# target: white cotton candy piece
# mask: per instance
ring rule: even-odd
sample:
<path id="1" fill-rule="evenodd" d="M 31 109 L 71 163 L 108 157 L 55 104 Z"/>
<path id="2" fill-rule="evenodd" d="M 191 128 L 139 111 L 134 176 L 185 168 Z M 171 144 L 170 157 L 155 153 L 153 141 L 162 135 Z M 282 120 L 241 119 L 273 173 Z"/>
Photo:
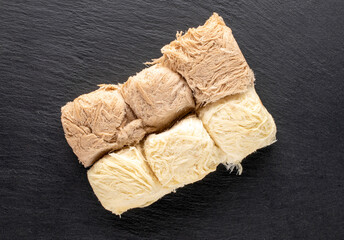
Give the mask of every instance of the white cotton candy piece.
<path id="1" fill-rule="evenodd" d="M 194 114 L 177 123 L 170 129 L 158 134 L 150 134 L 144 143 L 144 150 L 147 161 L 153 171 L 163 186 L 175 189 L 184 185 L 198 181 L 205 177 L 208 173 L 215 171 L 218 164 L 222 161 L 224 156 L 221 150 L 215 146 L 214 142 L 210 137 L 200 120 Z"/>
<path id="2" fill-rule="evenodd" d="M 166 194 L 173 190 L 162 186 L 152 172 L 147 163 L 141 151 L 141 147 L 127 147 L 115 153 L 111 153 L 105 156 L 93 165 L 87 172 L 89 182 L 92 187 L 94 192 L 104 208 L 115 214 L 119 215 L 128 210 L 133 208 L 144 207 L 149 205 L 156 201 Z"/>
<path id="3" fill-rule="evenodd" d="M 234 166 L 239 169 L 239 173 L 241 173 L 241 162 L 245 157 L 259 149 L 269 145 L 276 141 L 276 126 L 273 118 L 263 105 L 253 86 L 253 84 L 246 92 L 226 97 L 216 102 L 210 104 L 198 110 L 198 114 L 208 132 L 217 145 L 219 147 L 226 153 L 227 158 L 224 164 L 233 171 Z"/>

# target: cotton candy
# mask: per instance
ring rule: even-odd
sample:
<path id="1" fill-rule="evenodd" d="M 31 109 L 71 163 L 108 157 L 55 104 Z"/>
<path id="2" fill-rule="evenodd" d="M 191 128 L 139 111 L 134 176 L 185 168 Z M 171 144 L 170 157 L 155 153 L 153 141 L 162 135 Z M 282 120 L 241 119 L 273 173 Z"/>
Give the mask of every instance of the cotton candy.
<path id="1" fill-rule="evenodd" d="M 198 181 L 205 177 L 208 173 L 215 171 L 218 164 L 223 161 L 223 154 L 221 150 L 215 146 L 215 144 L 208 134 L 201 121 L 193 114 L 177 123 L 170 129 L 158 134 L 150 134 L 144 143 L 144 151 L 148 164 L 163 186 L 176 189 L 190 183 Z"/>
<path id="2" fill-rule="evenodd" d="M 208 105 L 198 110 L 198 114 L 209 134 L 215 142 L 226 154 L 226 161 L 224 162 L 229 168 L 238 167 L 240 173 L 241 169 L 240 163 L 245 157 L 259 149 L 269 145 L 276 141 L 276 126 L 273 118 L 263 105 L 252 84 L 247 92 L 230 96 Z"/>
<path id="3" fill-rule="evenodd" d="M 195 106 L 192 93 L 184 79 L 178 74 L 165 67 L 157 65 L 144 69 L 136 75 L 128 79 L 121 88 L 121 92 L 126 102 L 131 108 L 137 117 L 142 119 L 146 132 L 152 132 L 162 130 L 172 124 L 177 119 L 194 110 Z"/>
<path id="4" fill-rule="evenodd" d="M 61 120 L 67 141 L 80 161 L 85 167 L 89 167 L 97 160 L 105 154 L 111 151 L 119 149 L 125 146 L 137 143 L 145 136 L 142 120 L 136 118 L 133 112 L 125 102 L 119 91 L 119 87 L 115 85 L 101 85 L 99 89 L 90 93 L 82 95 L 77 98 L 72 102 L 67 103 L 61 110 Z"/>
<path id="5" fill-rule="evenodd" d="M 88 179 L 94 192 L 104 208 L 115 214 L 119 215 L 130 209 L 135 208 L 148 206 L 166 194 L 172 191 L 172 189 L 164 187 L 161 185 L 149 167 L 141 151 L 141 147 L 127 147 L 117 152 L 111 153 L 105 156 L 93 165 L 87 172 Z"/>
<path id="6" fill-rule="evenodd" d="M 158 63 L 168 67 L 182 75 L 186 80 L 193 92 L 198 107 L 218 100 L 226 96 L 238 93 L 245 92 L 254 80 L 254 75 L 252 71 L 249 67 L 234 37 L 230 28 L 226 26 L 224 21 L 218 14 L 214 13 L 206 22 L 204 25 L 197 28 L 190 28 L 183 36 L 182 32 L 177 33 L 176 39 L 161 49 L 163 56 L 153 61 L 153 64 Z"/>

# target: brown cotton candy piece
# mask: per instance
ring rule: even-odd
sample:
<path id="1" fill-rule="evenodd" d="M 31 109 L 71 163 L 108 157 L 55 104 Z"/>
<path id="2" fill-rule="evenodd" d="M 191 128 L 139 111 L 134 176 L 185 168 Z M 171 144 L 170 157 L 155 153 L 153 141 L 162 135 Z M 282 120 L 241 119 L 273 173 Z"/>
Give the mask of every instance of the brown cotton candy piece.
<path id="1" fill-rule="evenodd" d="M 178 32 L 175 40 L 161 49 L 163 56 L 153 61 L 152 64 L 159 63 L 170 68 L 172 70 L 177 72 L 183 76 L 192 90 L 198 106 L 204 105 L 211 102 L 214 102 L 226 96 L 238 93 L 245 92 L 254 80 L 254 76 L 253 72 L 249 67 L 234 37 L 230 28 L 226 26 L 222 18 L 215 12 L 206 22 L 204 25 L 197 28 L 191 28 L 182 36 L 182 32 Z"/>
<path id="2" fill-rule="evenodd" d="M 126 102 L 134 112 L 138 118 L 142 119 L 144 125 L 147 132 L 152 132 L 162 130 L 167 127 L 173 122 L 191 111 L 196 107 L 193 99 L 192 92 L 185 81 L 180 75 L 163 66 L 155 65 L 143 70 L 134 76 L 130 77 L 126 83 L 122 87 L 121 92 Z"/>
<path id="3" fill-rule="evenodd" d="M 143 128 L 142 120 L 136 118 L 133 112 L 125 102 L 119 91 L 119 87 L 115 85 L 100 85 L 99 89 L 90 93 L 82 95 L 77 98 L 72 102 L 67 103 L 61 110 L 61 120 L 67 141 L 82 164 L 86 167 L 90 166 L 105 154 L 111 151 L 119 149 L 126 145 L 130 145 L 138 142 L 143 138 L 146 133 Z"/>

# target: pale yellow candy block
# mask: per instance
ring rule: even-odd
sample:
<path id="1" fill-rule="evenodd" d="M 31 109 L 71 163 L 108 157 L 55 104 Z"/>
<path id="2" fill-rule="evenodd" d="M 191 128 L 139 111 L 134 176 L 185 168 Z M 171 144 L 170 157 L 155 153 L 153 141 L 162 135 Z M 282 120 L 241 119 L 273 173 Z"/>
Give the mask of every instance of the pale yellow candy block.
<path id="1" fill-rule="evenodd" d="M 224 156 L 221 150 L 215 146 L 214 142 L 210 137 L 200 120 L 194 114 L 177 123 L 170 129 L 158 134 L 150 134 L 144 143 L 144 150 L 147 161 L 162 185 L 174 189 L 200 180 L 211 172 L 215 171 L 218 164 L 222 161 Z"/>
<path id="2" fill-rule="evenodd" d="M 96 195 L 104 208 L 118 215 L 130 209 L 135 208 L 148 206 L 166 194 L 173 190 L 162 186 L 149 167 L 141 151 L 140 147 L 131 147 L 129 148 L 125 148 L 115 153 L 111 153 L 105 156 L 93 165 L 91 169 L 87 173 L 89 181 Z"/>
<path id="3" fill-rule="evenodd" d="M 228 167 L 232 168 L 235 166 L 239 166 L 239 173 L 241 169 L 240 163 L 245 157 L 259 149 L 269 145 L 276 141 L 276 126 L 273 118 L 263 105 L 252 84 L 247 92 L 230 96 L 208 105 L 198 110 L 198 114 L 208 132 L 217 145 L 226 153 L 227 157 L 226 163 Z"/>

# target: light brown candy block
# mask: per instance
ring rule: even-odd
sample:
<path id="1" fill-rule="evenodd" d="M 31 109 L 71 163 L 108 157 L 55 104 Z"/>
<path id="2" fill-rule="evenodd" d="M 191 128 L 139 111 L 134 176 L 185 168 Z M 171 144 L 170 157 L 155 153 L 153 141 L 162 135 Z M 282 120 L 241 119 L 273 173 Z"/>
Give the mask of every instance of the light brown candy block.
<path id="1" fill-rule="evenodd" d="M 119 91 L 119 88 L 115 85 L 101 85 L 99 89 L 93 92 L 79 96 L 72 102 L 67 103 L 61 110 L 61 119 L 66 139 L 81 163 L 86 167 L 90 166 L 97 160 L 105 154 L 113 150 L 119 149 L 126 145 L 134 144 L 140 141 L 146 133 L 143 128 L 142 120 L 137 119 L 134 114 L 124 100 Z"/>
<path id="2" fill-rule="evenodd" d="M 254 81 L 254 75 L 252 71 L 249 67 L 234 37 L 230 28 L 226 26 L 223 20 L 218 14 L 214 13 L 206 22 L 204 25 L 196 28 L 190 28 L 183 36 L 181 32 L 176 34 L 176 39 L 161 49 L 163 56 L 152 63 L 159 63 L 177 72 L 183 76 L 192 90 L 195 98 L 197 106 L 199 106 L 216 101 L 226 96 L 247 91 L 248 86 Z"/>
<path id="3" fill-rule="evenodd" d="M 183 116 L 194 109 L 195 105 L 191 90 L 183 78 L 178 74 L 165 67 L 155 65 L 141 71 L 137 75 L 130 77 L 126 83 L 122 87 L 121 92 L 126 102 L 131 108 L 138 118 L 142 119 L 147 132 L 152 132 L 162 130 L 170 125 L 175 120 Z"/>

